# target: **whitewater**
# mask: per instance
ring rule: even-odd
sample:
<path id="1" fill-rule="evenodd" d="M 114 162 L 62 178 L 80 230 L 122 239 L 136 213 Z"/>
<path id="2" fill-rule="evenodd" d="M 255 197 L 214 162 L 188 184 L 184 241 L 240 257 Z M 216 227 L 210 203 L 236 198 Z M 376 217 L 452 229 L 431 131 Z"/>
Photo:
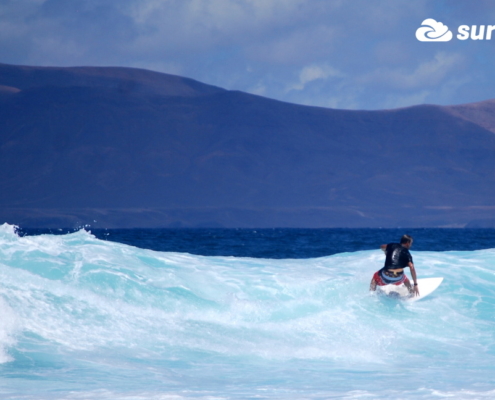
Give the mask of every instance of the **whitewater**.
<path id="1" fill-rule="evenodd" d="M 153 251 L 99 239 L 84 230 L 62 235 L 19 236 L 13 226 L 0 225 L 0 399 L 334 399 L 430 399 L 438 398 L 475 399 L 495 397 L 495 250 L 432 252 L 412 251 L 419 278 L 444 276 L 443 284 L 430 297 L 414 303 L 404 303 L 370 294 L 368 288 L 372 273 L 383 265 L 384 254 L 379 250 L 358 251 L 310 259 L 272 259 L 193 255 L 185 253 Z"/>

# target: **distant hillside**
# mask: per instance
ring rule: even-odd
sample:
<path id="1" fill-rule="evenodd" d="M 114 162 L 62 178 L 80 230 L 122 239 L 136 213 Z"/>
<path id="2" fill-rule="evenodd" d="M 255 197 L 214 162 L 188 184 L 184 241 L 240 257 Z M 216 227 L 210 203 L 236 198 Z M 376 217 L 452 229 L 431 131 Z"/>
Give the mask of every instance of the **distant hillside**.
<path id="1" fill-rule="evenodd" d="M 0 220 L 25 226 L 69 227 L 85 224 L 101 227 L 223 226 L 228 227 L 334 227 L 463 226 L 473 221 L 493 220 L 495 204 L 495 101 L 448 107 L 426 105 L 386 111 L 349 111 L 294 105 L 236 91 L 229 91 L 177 76 L 129 68 L 53 68 L 25 67 L 0 64 Z"/>
<path id="2" fill-rule="evenodd" d="M 16 90 L 21 90 L 52 87 L 62 87 L 67 88 L 82 87 L 113 90 L 122 95 L 130 95 L 139 93 L 148 95 L 177 96 L 189 97 L 217 93 L 225 90 L 217 87 L 201 83 L 191 79 L 146 70 L 116 67 L 34 67 L 0 64 L 0 77 L 2 86 Z"/>

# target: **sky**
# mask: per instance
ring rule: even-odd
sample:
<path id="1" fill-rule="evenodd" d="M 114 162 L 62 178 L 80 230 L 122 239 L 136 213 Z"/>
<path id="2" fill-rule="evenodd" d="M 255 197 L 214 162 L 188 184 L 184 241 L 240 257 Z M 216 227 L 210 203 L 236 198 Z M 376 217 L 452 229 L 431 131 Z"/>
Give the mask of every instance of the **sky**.
<path id="1" fill-rule="evenodd" d="M 183 76 L 231 90 L 238 90 L 293 103 L 343 109 L 389 109 L 421 104 L 447 105 L 468 103 L 495 98 L 495 30 L 491 40 L 457 39 L 458 29 L 461 25 L 476 26 L 478 34 L 481 25 L 495 25 L 495 0 L 158 0 L 0 0 L 0 63 L 39 66 L 118 66 L 142 68 Z M 420 41 L 415 34 L 427 18 L 443 24 L 451 33 L 452 40 Z"/>

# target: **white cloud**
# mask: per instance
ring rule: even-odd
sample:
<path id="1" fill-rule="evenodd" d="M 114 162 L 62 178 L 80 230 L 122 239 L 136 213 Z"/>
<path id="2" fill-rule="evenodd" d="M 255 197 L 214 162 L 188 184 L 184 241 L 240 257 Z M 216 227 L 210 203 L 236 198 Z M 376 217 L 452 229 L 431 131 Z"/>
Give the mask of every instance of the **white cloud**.
<path id="1" fill-rule="evenodd" d="M 286 91 L 296 90 L 300 91 L 304 89 L 307 84 L 316 80 L 326 80 L 331 77 L 338 77 L 343 75 L 339 71 L 332 67 L 328 65 L 311 65 L 303 67 L 299 74 L 299 81 L 295 84 L 288 87 Z"/>
<path id="2" fill-rule="evenodd" d="M 325 25 L 305 25 L 286 31 L 281 34 L 277 32 L 264 38 L 247 43 L 245 49 L 245 54 L 248 59 L 259 62 L 276 64 L 299 67 L 311 62 L 321 62 L 333 54 L 339 34 L 334 27 Z"/>
<path id="3" fill-rule="evenodd" d="M 434 85 L 440 83 L 444 78 L 448 76 L 450 72 L 460 65 L 464 59 L 460 54 L 454 53 L 440 52 L 435 54 L 434 58 L 421 64 L 410 74 L 402 74 L 400 73 L 392 77 L 395 81 L 396 86 L 405 88 L 416 87 L 423 85 Z"/>
<path id="4" fill-rule="evenodd" d="M 249 93 L 261 96 L 265 96 L 266 94 L 266 87 L 262 82 L 258 83 L 254 86 L 249 89 L 248 88 L 248 93 Z"/>
<path id="5" fill-rule="evenodd" d="M 431 87 L 441 83 L 443 79 L 447 77 L 452 71 L 461 66 L 464 61 L 464 57 L 457 53 L 438 52 L 429 60 L 421 63 L 412 71 L 407 71 L 404 67 L 399 67 L 395 69 L 385 68 L 380 68 L 359 78 L 358 81 L 364 84 L 378 84 L 397 89 L 412 89 L 426 86 Z"/>
<path id="6" fill-rule="evenodd" d="M 170 35 L 161 39 L 171 41 L 183 46 L 210 45 L 216 45 L 240 40 L 245 43 L 265 36 L 278 27 L 293 24 L 298 14 L 298 8 L 308 0 L 239 0 L 235 1 L 229 0 L 129 0 L 128 14 L 142 30 L 142 34 L 153 36 L 158 40 L 163 33 Z"/>

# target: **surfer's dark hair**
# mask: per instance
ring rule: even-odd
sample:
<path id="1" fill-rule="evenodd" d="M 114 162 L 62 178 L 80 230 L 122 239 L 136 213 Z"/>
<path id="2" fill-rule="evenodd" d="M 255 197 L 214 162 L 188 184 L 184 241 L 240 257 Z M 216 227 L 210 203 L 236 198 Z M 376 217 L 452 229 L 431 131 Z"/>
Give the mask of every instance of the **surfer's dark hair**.
<path id="1" fill-rule="evenodd" d="M 406 234 L 404 235 L 403 235 L 400 241 L 400 244 L 404 244 L 411 243 L 413 242 L 413 238 L 410 236 Z"/>

